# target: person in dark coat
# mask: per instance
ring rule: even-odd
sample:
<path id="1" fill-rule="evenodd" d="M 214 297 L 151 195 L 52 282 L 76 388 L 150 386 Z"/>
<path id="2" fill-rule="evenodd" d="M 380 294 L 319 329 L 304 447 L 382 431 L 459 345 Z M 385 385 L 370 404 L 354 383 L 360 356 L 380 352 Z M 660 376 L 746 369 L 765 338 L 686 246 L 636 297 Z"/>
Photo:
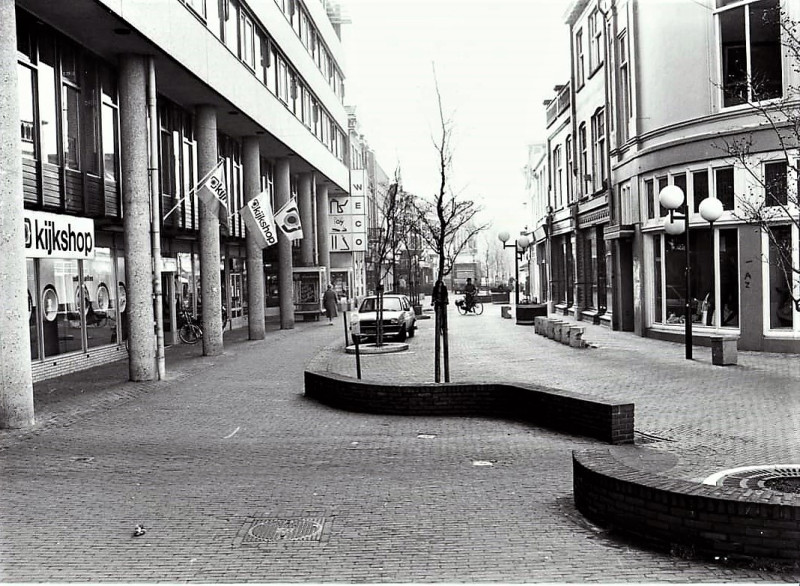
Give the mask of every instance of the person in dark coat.
<path id="1" fill-rule="evenodd" d="M 323 296 L 323 304 L 329 321 L 329 325 L 333 325 L 333 318 L 337 317 L 337 310 L 338 300 L 336 292 L 333 290 L 332 285 L 328 285 L 327 289 Z"/>

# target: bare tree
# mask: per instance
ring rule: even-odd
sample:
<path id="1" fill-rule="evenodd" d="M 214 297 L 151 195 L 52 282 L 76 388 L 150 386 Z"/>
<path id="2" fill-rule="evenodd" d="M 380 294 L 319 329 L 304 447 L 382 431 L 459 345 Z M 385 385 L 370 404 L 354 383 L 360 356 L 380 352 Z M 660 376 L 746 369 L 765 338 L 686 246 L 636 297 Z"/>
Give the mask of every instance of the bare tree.
<path id="1" fill-rule="evenodd" d="M 415 203 L 421 226 L 420 235 L 425 244 L 436 254 L 438 261 L 434 289 L 435 325 L 435 356 L 434 361 L 435 381 L 440 383 L 441 371 L 440 352 L 443 360 L 445 382 L 449 382 L 449 359 L 447 337 L 447 292 L 443 279 L 451 272 L 457 256 L 475 236 L 489 225 L 476 223 L 476 215 L 481 209 L 472 201 L 460 199 L 450 186 L 450 176 L 453 154 L 452 142 L 453 128 L 453 121 L 445 116 L 442 100 L 434 65 L 433 71 L 440 125 L 438 131 L 438 136 L 433 137 L 433 143 L 438 157 L 439 188 L 432 200 L 418 199 Z"/>
<path id="2" fill-rule="evenodd" d="M 783 98 L 775 99 L 775 89 L 756 75 L 740 83 L 723 88 L 727 96 L 747 105 L 762 121 L 760 131 L 767 132 L 778 146 L 779 160 L 775 159 L 775 150 L 765 152 L 756 144 L 760 140 L 755 131 L 730 139 L 722 139 L 715 145 L 726 153 L 738 167 L 744 169 L 749 178 L 747 192 L 738 194 L 735 217 L 758 227 L 767 235 L 770 243 L 770 255 L 764 255 L 766 262 L 777 268 L 783 281 L 777 288 L 782 296 L 778 310 L 790 313 L 792 304 L 800 312 L 800 293 L 795 285 L 800 279 L 800 267 L 793 262 L 790 227 L 800 228 L 800 204 L 797 187 L 800 180 L 800 166 L 797 161 L 800 144 L 800 92 L 797 87 L 786 87 Z M 784 51 L 788 54 L 795 73 L 800 73 L 800 25 L 778 10 L 764 12 L 762 26 L 779 27 Z"/>

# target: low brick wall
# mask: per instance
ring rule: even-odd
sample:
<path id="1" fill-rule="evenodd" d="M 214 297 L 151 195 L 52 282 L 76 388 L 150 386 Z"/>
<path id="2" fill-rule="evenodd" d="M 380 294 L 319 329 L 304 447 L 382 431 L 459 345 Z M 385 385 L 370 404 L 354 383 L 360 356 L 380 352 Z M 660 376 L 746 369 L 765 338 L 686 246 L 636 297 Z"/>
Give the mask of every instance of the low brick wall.
<path id="1" fill-rule="evenodd" d="M 504 417 L 531 422 L 546 427 L 595 438 L 614 444 L 633 443 L 634 405 L 630 403 L 616 403 L 592 396 L 539 386 L 516 383 L 464 383 L 388 384 L 360 380 L 335 374 L 305 371 L 305 395 L 331 406 L 352 411 L 378 414 Z"/>
<path id="2" fill-rule="evenodd" d="M 617 460 L 608 449 L 573 452 L 573 489 L 576 508 L 589 519 L 660 548 L 668 548 L 678 545 L 697 554 L 735 558 L 763 558 L 800 561 L 800 500 L 793 495 L 767 490 L 755 491 L 739 488 L 704 485 L 634 469 Z"/>
<path id="3" fill-rule="evenodd" d="M 49 357 L 42 361 L 35 361 L 31 362 L 32 378 L 33 383 L 87 369 L 118 360 L 127 359 L 128 353 L 124 346 L 116 345 L 110 345 L 95 349 L 87 353 L 76 353 Z"/>

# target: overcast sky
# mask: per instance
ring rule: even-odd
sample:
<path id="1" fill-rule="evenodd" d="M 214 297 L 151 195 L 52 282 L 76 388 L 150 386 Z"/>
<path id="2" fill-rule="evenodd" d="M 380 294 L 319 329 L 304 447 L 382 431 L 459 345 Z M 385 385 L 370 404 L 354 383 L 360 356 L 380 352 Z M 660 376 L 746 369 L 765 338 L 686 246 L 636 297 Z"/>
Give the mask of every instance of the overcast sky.
<path id="1" fill-rule="evenodd" d="M 431 134 L 439 127 L 432 63 L 435 67 L 445 110 L 455 123 L 453 189 L 484 206 L 486 220 L 493 222 L 492 235 L 505 228 L 514 234 L 528 222 L 521 219 L 524 184 L 522 168 L 526 161 L 527 144 L 545 141 L 543 100 L 554 97 L 553 87 L 569 80 L 569 35 L 562 19 L 568 0 L 341 0 L 352 21 L 342 32 L 346 56 L 346 103 L 355 105 L 361 129 L 389 177 L 399 162 L 406 191 L 428 196 L 438 192 L 438 168 Z"/>

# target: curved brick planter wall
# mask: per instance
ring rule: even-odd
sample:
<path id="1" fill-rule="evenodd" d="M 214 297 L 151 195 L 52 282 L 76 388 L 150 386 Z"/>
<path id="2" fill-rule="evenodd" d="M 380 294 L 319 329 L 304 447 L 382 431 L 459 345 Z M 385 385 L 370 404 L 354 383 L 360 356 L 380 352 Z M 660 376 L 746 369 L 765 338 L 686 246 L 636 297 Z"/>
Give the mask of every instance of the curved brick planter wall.
<path id="1" fill-rule="evenodd" d="M 617 460 L 608 449 L 573 452 L 573 487 L 576 506 L 583 515 L 599 523 L 665 549 L 675 543 L 690 548 L 697 553 L 719 556 L 800 560 L 800 498 L 771 490 L 755 491 L 736 488 L 710 486 L 666 477 L 650 472 L 634 469 Z"/>
<path id="2" fill-rule="evenodd" d="M 305 371 L 305 395 L 331 406 L 353 411 L 380 414 L 464 416 L 497 416 L 532 422 L 546 427 L 595 438 L 614 444 L 633 443 L 634 405 L 630 403 L 615 403 L 592 396 L 533 385 L 482 383 L 467 383 L 387 384 L 360 380 L 335 374 Z"/>

